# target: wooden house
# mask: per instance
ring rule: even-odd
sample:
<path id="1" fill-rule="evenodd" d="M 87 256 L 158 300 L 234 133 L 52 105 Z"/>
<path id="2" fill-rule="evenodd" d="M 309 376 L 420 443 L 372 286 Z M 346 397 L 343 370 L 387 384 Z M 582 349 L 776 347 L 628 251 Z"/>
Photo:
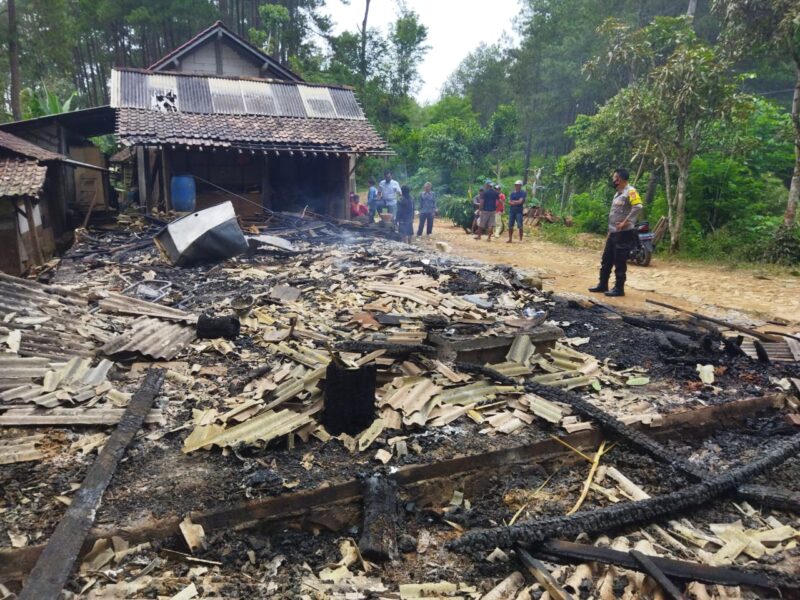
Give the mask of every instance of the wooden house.
<path id="1" fill-rule="evenodd" d="M 116 134 L 121 145 L 132 150 L 139 200 L 149 207 L 171 208 L 171 183 L 174 176 L 193 175 L 198 209 L 231 200 L 239 215 L 261 214 L 264 208 L 279 211 L 299 211 L 305 209 L 336 217 L 347 216 L 347 191 L 357 155 L 391 153 L 365 116 L 351 88 L 310 84 L 228 30 L 219 21 L 146 69 L 113 69 L 111 79 L 111 106 L 116 114 Z"/>

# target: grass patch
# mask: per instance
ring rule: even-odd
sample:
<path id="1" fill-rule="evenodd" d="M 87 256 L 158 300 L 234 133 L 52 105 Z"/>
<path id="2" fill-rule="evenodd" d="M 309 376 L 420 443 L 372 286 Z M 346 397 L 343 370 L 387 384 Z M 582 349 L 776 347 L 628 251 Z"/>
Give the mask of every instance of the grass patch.
<path id="1" fill-rule="evenodd" d="M 577 228 L 571 227 L 566 227 L 559 223 L 542 223 L 532 234 L 541 240 L 572 247 L 580 246 L 579 240 L 581 232 Z"/>

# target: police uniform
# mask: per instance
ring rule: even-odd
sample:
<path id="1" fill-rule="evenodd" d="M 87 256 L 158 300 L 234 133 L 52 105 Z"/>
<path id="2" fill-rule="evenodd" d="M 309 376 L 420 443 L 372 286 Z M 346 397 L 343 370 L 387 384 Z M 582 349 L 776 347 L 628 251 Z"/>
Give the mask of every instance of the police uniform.
<path id="1" fill-rule="evenodd" d="M 642 209 L 641 199 L 636 189 L 630 185 L 626 185 L 623 189 L 617 192 L 612 202 L 608 220 L 608 235 L 601 260 L 599 282 L 598 286 L 590 291 L 607 291 L 612 268 L 615 272 L 615 286 L 610 295 L 624 295 L 624 286 L 626 279 L 627 261 L 630 253 L 636 246 L 638 235 L 636 228 L 636 221 Z M 618 229 L 617 224 L 627 220 L 627 224 L 622 231 Z"/>

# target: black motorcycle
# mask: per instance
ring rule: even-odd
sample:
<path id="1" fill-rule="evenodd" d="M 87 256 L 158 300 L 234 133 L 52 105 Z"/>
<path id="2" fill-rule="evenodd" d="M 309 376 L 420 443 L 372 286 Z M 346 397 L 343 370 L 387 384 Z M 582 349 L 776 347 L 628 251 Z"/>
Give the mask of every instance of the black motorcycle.
<path id="1" fill-rule="evenodd" d="M 640 266 L 649 266 L 654 249 L 654 235 L 650 230 L 649 223 L 645 221 L 637 226 L 638 239 L 636 247 L 631 252 L 628 260 L 633 263 Z"/>

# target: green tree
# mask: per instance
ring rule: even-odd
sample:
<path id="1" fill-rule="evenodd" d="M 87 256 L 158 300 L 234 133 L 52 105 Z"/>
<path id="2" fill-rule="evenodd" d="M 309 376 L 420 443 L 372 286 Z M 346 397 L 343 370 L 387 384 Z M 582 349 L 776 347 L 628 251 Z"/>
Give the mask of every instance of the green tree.
<path id="1" fill-rule="evenodd" d="M 713 48 L 697 40 L 688 19 L 659 18 L 641 32 L 632 30 L 621 24 L 614 25 L 615 37 L 635 50 L 645 63 L 649 63 L 649 69 L 628 86 L 622 89 L 612 103 L 612 119 L 610 125 L 625 131 L 632 136 L 641 152 L 652 152 L 660 158 L 664 176 L 670 234 L 670 250 L 678 250 L 685 218 L 687 185 L 692 161 L 710 142 L 709 128 L 723 119 L 731 119 L 737 108 L 736 86 L 731 74 L 731 65 Z M 617 66 L 612 52 L 609 67 Z"/>
<path id="2" fill-rule="evenodd" d="M 453 118 L 442 122 L 429 125 L 422 130 L 420 155 L 426 165 L 438 173 L 438 181 L 447 192 L 456 192 L 471 184 L 485 167 L 486 157 L 490 142 L 490 137 L 486 129 L 482 128 L 475 120 L 467 121 Z"/>
<path id="3" fill-rule="evenodd" d="M 427 39 L 428 28 L 421 23 L 417 14 L 402 4 L 399 16 L 390 29 L 390 37 L 392 49 L 392 59 L 394 66 L 394 75 L 392 83 L 392 89 L 398 96 L 408 97 L 419 85 L 418 76 L 418 68 L 429 48 L 425 43 Z"/>
<path id="4" fill-rule="evenodd" d="M 262 22 L 262 29 L 258 29 L 254 27 L 249 29 L 250 40 L 255 44 L 263 49 L 268 54 L 278 54 L 281 44 L 282 32 L 291 17 L 287 8 L 278 4 L 267 4 L 258 7 L 258 11 Z"/>
<path id="5" fill-rule="evenodd" d="M 795 79 L 791 113 L 795 136 L 795 162 L 786 209 L 784 215 L 784 225 L 789 228 L 797 222 L 797 207 L 800 200 L 800 4 L 795 0 L 771 0 L 767 2 L 759 0 L 714 0 L 714 10 L 723 17 L 726 28 L 723 39 L 736 57 L 753 53 L 767 54 L 773 56 L 789 56 L 794 65 Z"/>
<path id="6" fill-rule="evenodd" d="M 510 104 L 503 104 L 498 106 L 489 123 L 488 130 L 489 144 L 495 180 L 499 180 L 503 174 L 503 168 L 515 150 L 519 139 L 518 130 L 518 118 L 516 107 Z"/>

